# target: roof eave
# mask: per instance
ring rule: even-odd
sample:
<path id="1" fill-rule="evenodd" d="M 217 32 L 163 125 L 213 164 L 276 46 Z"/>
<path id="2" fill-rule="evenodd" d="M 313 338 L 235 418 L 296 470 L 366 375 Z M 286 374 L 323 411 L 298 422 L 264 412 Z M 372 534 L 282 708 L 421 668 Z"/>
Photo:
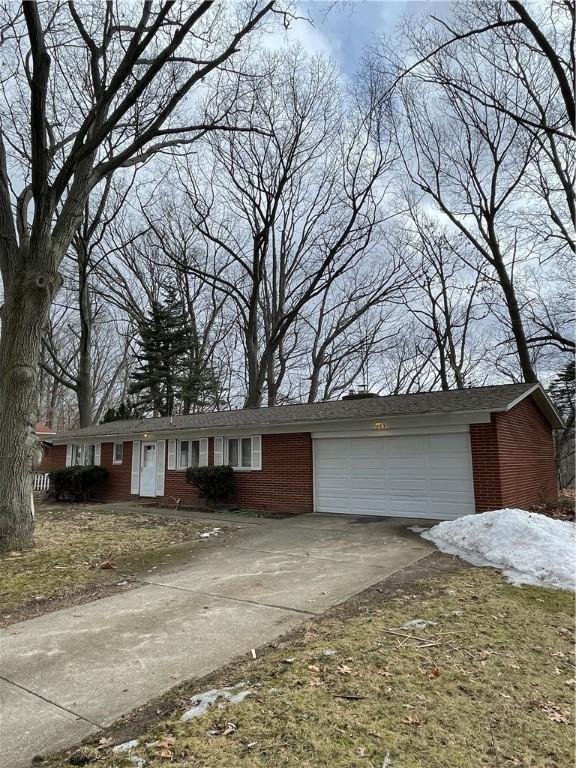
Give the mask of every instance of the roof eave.
<path id="1" fill-rule="evenodd" d="M 540 409 L 553 429 L 561 429 L 565 427 L 564 421 L 550 398 L 540 383 L 537 382 L 519 396 L 512 401 L 504 408 L 499 410 L 506 412 L 510 410 L 523 401 L 526 397 L 531 396 L 535 399 Z"/>
<path id="2" fill-rule="evenodd" d="M 141 438 L 148 432 L 155 435 L 165 435 L 168 439 L 172 433 L 184 431 L 189 432 L 212 432 L 217 433 L 221 431 L 253 429 L 257 431 L 262 428 L 268 429 L 276 427 L 292 427 L 296 428 L 304 426 L 310 427 L 321 424 L 338 424 L 343 422 L 374 421 L 405 417 L 414 419 L 432 416 L 443 416 L 448 413 L 458 415 L 466 415 L 471 417 L 471 423 L 474 423 L 473 418 L 491 413 L 495 409 L 481 408 L 447 411 L 427 411 L 419 413 L 396 413 L 377 414 L 370 416 L 362 416 L 358 415 L 334 418 L 322 418 L 283 422 L 262 422 L 253 425 L 249 424 L 240 425 L 234 424 L 209 425 L 197 427 L 181 426 L 172 425 L 161 429 L 150 427 L 128 432 L 114 433 L 73 433 L 58 435 L 57 440 L 59 444 L 68 440 L 74 441 L 86 438 L 93 438 L 101 442 L 117 439 L 122 439 L 128 441 L 134 438 Z"/>

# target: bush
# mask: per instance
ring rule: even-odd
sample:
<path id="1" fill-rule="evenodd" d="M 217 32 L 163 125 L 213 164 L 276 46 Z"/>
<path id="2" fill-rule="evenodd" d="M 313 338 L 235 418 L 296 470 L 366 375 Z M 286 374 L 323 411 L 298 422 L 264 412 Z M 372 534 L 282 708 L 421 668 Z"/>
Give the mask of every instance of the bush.
<path id="1" fill-rule="evenodd" d="M 76 466 L 55 470 L 49 473 L 50 481 L 49 495 L 57 501 L 88 501 L 92 496 L 96 488 L 108 475 L 108 470 L 101 466 L 89 465 L 91 466 Z"/>
<path id="2" fill-rule="evenodd" d="M 195 486 L 199 491 L 200 496 L 211 502 L 216 503 L 224 501 L 232 495 L 234 483 L 232 467 L 224 465 L 210 465 L 212 466 L 193 467 L 187 468 L 186 477 L 187 482 Z"/>

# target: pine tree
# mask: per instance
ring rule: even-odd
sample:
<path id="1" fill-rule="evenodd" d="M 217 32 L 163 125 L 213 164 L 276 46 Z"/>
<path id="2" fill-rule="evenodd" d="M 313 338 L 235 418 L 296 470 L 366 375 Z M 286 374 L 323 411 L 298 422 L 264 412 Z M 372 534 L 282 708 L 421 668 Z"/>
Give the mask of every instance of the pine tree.
<path id="1" fill-rule="evenodd" d="M 139 350 L 136 354 L 138 365 L 131 378 L 130 393 L 137 396 L 136 407 L 143 412 L 154 412 L 161 416 L 169 416 L 179 412 L 187 413 L 216 408 L 219 403 L 219 384 L 213 371 L 202 357 L 200 344 L 194 317 L 188 313 L 177 288 L 169 282 L 163 289 L 161 299 L 152 304 L 145 320 L 139 327 L 140 339 Z"/>
<path id="2" fill-rule="evenodd" d="M 116 407 L 112 406 L 106 410 L 100 423 L 107 423 L 115 421 L 130 420 L 138 418 L 140 415 L 129 399 L 127 401 L 123 401 Z"/>
<path id="3" fill-rule="evenodd" d="M 152 303 L 145 320 L 139 327 L 140 339 L 138 343 L 140 348 L 136 355 L 138 365 L 131 378 L 130 393 L 137 396 L 136 405 L 144 412 L 152 412 L 161 416 L 173 416 L 175 404 L 175 393 L 178 387 L 179 360 L 183 353 L 182 341 L 180 332 L 182 327 L 182 315 L 173 287 L 169 285 L 165 289 L 163 298 Z"/>
<path id="4" fill-rule="evenodd" d="M 549 387 L 548 392 L 567 422 L 574 422 L 574 415 L 576 408 L 575 360 L 573 360 L 568 363 L 552 381 Z"/>

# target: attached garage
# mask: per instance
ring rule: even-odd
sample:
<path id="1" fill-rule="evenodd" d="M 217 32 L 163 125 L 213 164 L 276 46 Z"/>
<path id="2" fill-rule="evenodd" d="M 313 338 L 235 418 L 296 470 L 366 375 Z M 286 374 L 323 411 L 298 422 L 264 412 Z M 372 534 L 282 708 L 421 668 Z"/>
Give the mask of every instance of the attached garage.
<path id="1" fill-rule="evenodd" d="M 45 471 L 77 463 L 99 462 L 109 471 L 98 497 L 110 501 L 148 499 L 197 507 L 206 503 L 186 480 L 187 467 L 227 464 L 233 469 L 233 490 L 228 501 L 239 507 L 292 514 L 312 512 L 412 518 L 447 519 L 506 506 L 526 508 L 558 496 L 552 430 L 561 428 L 563 423 L 543 389 L 537 384 L 511 384 L 456 390 L 384 396 L 356 396 L 334 401 L 191 414 L 106 423 L 53 436 L 41 468 Z"/>
<path id="2" fill-rule="evenodd" d="M 342 437 L 314 439 L 314 457 L 315 509 L 319 512 L 362 515 L 450 519 L 475 512 L 472 462 L 469 433 L 393 436 L 384 434 L 371 437 Z"/>

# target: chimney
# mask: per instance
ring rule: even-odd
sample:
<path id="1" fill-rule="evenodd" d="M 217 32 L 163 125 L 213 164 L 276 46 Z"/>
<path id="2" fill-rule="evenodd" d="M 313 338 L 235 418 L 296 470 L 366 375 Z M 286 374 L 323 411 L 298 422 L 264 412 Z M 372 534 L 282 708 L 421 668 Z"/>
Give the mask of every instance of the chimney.
<path id="1" fill-rule="evenodd" d="M 361 386 L 357 392 L 353 389 L 350 390 L 348 394 L 345 395 L 340 399 L 345 400 L 356 400 L 377 397 L 379 396 L 375 393 L 368 392 L 365 386 Z"/>

